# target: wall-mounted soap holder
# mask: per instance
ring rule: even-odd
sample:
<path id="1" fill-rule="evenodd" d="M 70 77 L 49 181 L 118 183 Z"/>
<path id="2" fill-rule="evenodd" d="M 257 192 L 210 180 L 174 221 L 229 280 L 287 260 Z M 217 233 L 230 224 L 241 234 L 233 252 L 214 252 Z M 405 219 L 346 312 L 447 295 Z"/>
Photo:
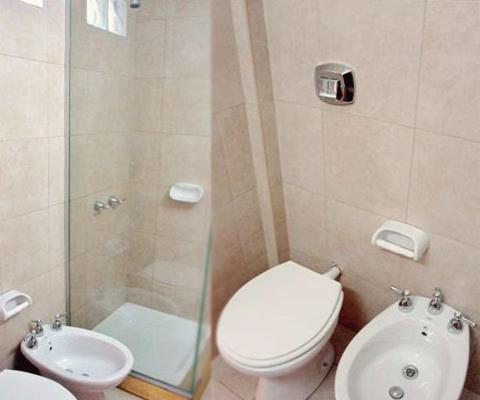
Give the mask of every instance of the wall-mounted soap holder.
<path id="1" fill-rule="evenodd" d="M 0 296 L 0 323 L 4 322 L 20 312 L 32 304 L 32 300 L 30 296 L 26 294 L 19 292 L 15 290 L 12 290 L 7 292 Z"/>
<path id="2" fill-rule="evenodd" d="M 200 202 L 203 197 L 204 193 L 204 189 L 200 186 L 195 184 L 189 183 L 183 183 L 179 182 L 181 183 L 176 183 L 171 186 L 169 193 L 170 198 L 174 200 L 179 202 L 190 203 L 196 203 Z"/>
<path id="3" fill-rule="evenodd" d="M 397 221 L 389 220 L 382 224 L 382 225 L 374 234 L 372 238 L 372 244 L 391 252 L 418 261 L 423 257 L 429 246 L 429 237 L 427 233 L 416 227 Z"/>

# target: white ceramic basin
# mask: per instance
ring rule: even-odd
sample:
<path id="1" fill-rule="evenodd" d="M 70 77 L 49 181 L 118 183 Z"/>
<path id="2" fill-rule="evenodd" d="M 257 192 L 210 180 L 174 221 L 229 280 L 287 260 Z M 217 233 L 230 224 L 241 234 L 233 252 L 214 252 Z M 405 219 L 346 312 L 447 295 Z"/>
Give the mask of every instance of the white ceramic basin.
<path id="1" fill-rule="evenodd" d="M 39 370 L 42 375 L 58 382 L 73 392 L 78 393 L 96 393 L 105 391 L 118 385 L 129 373 L 133 365 L 133 357 L 129 349 L 118 341 L 105 335 L 83 329 L 65 326 L 59 331 L 52 330 L 50 326 L 45 326 L 44 336 L 39 338 L 39 346 L 34 349 L 28 349 L 23 341 L 21 345 L 21 350 L 25 357 Z"/>
<path id="2" fill-rule="evenodd" d="M 410 313 L 403 313 L 398 308 L 398 302 L 392 305 L 376 317 L 357 334 L 345 351 L 338 366 L 335 381 L 335 400 L 385 400 L 395 398 L 406 400 L 458 400 L 463 389 L 469 360 L 469 328 L 465 324 L 462 333 L 454 334 L 448 330 L 448 324 L 456 310 L 444 304 L 442 312 L 438 315 L 433 315 L 428 312 L 429 298 L 412 296 L 414 307 Z M 399 396 L 399 388 L 403 393 L 403 397 L 393 397 L 390 392 Z M 404 375 L 414 375 L 410 379 Z"/>

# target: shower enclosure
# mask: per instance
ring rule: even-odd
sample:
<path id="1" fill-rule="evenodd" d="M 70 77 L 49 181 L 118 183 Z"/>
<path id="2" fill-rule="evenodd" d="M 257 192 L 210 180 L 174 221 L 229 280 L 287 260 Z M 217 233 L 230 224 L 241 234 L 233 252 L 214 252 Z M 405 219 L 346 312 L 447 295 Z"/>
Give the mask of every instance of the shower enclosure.
<path id="1" fill-rule="evenodd" d="M 70 126 L 69 147 L 69 313 L 72 325 L 95 330 L 116 338 L 128 346 L 135 357 L 133 377 L 192 396 L 202 376 L 202 361 L 208 360 L 210 330 L 205 298 L 207 291 L 210 206 L 210 58 L 209 42 L 210 9 L 208 0 L 146 0 L 142 1 L 112 0 L 70 0 L 69 121 Z M 171 199 L 170 188 L 176 183 L 190 183 L 203 188 L 203 197 L 189 202 Z"/>

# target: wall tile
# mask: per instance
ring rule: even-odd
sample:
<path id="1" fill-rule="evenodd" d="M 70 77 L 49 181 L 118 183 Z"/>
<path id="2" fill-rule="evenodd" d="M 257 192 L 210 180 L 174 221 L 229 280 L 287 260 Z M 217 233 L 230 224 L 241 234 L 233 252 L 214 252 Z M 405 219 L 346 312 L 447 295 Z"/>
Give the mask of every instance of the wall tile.
<path id="1" fill-rule="evenodd" d="M 65 200 L 65 193 L 66 187 L 65 183 L 67 178 L 65 175 L 65 162 L 66 164 L 65 155 L 66 157 L 65 141 L 65 137 L 58 137 L 54 138 L 49 138 L 48 143 L 48 148 L 49 192 L 49 205 L 63 203 Z"/>
<path id="2" fill-rule="evenodd" d="M 135 231 L 154 234 L 156 230 L 156 219 L 158 199 L 157 187 L 139 184 L 130 184 L 129 187 L 128 201 L 129 205 L 129 214 L 130 228 Z"/>
<path id="3" fill-rule="evenodd" d="M 65 204 L 60 204 L 49 207 L 48 211 L 49 225 L 48 235 L 49 239 L 49 257 L 50 261 L 49 264 L 51 268 L 56 267 L 65 267 L 65 238 L 66 234 L 65 215 Z"/>
<path id="4" fill-rule="evenodd" d="M 387 121 L 413 126 L 420 57 L 421 41 L 424 13 L 424 1 L 412 0 L 392 0 L 387 3 L 381 0 L 369 0 L 360 2 L 353 0 L 332 1 L 328 0 L 319 0 L 321 15 L 318 21 L 319 29 L 318 33 L 320 61 L 341 60 L 352 66 L 356 73 L 358 89 L 355 104 L 344 111 L 372 117 Z M 381 18 L 377 17 L 381 9 Z"/>
<path id="5" fill-rule="evenodd" d="M 480 77 L 477 72 L 480 66 L 480 3 L 473 1 L 429 1 L 427 9 L 419 98 L 417 124 L 421 128 L 442 132 L 473 140 L 480 141 L 479 129 L 480 125 L 479 111 L 480 107 Z M 461 27 L 457 22 L 462 20 Z"/>
<path id="6" fill-rule="evenodd" d="M 317 40 L 318 34 L 318 6 L 316 0 L 305 0 L 299 8 L 297 2 L 293 0 L 265 0 L 265 16 L 270 53 L 274 92 L 275 99 L 319 107 L 320 103 L 315 94 L 313 83 L 313 77 L 314 69 L 320 60 L 318 59 L 319 49 Z"/>
<path id="7" fill-rule="evenodd" d="M 48 205 L 48 141 L 45 139 L 26 140 L 0 142 L 0 220 L 44 208 Z"/>
<path id="8" fill-rule="evenodd" d="M 28 5 L 17 0 L 6 0 L 2 2 L 2 12 L 0 16 L 0 53 L 15 56 L 41 60 L 46 60 L 47 54 L 47 9 L 34 7 Z"/>
<path id="9" fill-rule="evenodd" d="M 65 62 L 65 35 L 66 31 L 65 0 L 51 0 L 46 3 L 47 13 L 47 60 L 53 63 L 63 65 Z"/>
<path id="10" fill-rule="evenodd" d="M 157 221 L 157 234 L 204 244 L 206 241 L 208 229 L 207 210 L 209 202 L 208 197 L 204 198 L 200 203 L 191 205 L 192 204 L 181 203 L 171 200 L 168 194 L 169 187 L 160 187 L 158 208 Z"/>
<path id="11" fill-rule="evenodd" d="M 45 100 L 49 98 L 47 89 L 48 75 L 48 68 L 46 64 L 24 59 L 4 56 L 0 56 L 0 102 L 5 105 L 0 109 L 0 118 L 2 122 L 0 129 L 0 139 L 12 139 L 32 137 L 43 137 L 47 136 L 47 103 Z"/>
<path id="12" fill-rule="evenodd" d="M 180 17 L 203 16 L 210 16 L 210 0 L 167 0 L 166 8 L 168 17 Z"/>
<path id="13" fill-rule="evenodd" d="M 2 271 L 2 291 L 14 289 L 19 285 L 24 283 L 49 271 L 49 219 L 48 210 L 43 210 L 5 221 L 1 223 L 0 232 L 1 237 L 0 246 L 2 256 L 0 260 L 0 268 Z"/>
<path id="14" fill-rule="evenodd" d="M 169 186 L 176 182 L 189 182 L 202 185 L 207 189 L 210 179 L 210 139 L 205 137 L 181 135 L 164 135 L 162 145 L 162 164 L 160 176 L 160 180 L 163 185 Z"/>
<path id="15" fill-rule="evenodd" d="M 324 116 L 324 128 L 326 155 L 326 177 L 328 194 L 337 200 L 387 216 L 399 219 L 405 219 L 413 133 L 412 129 L 360 117 L 328 112 Z"/>
<path id="16" fill-rule="evenodd" d="M 48 135 L 52 137 L 65 137 L 65 85 L 64 83 L 65 69 L 63 65 L 55 65 L 51 64 L 47 66 L 47 95 L 44 101 L 47 101 L 47 123 Z"/>
<path id="17" fill-rule="evenodd" d="M 283 177 L 285 183 L 299 187 L 314 193 L 321 194 L 325 193 L 324 148 L 322 134 L 322 113 L 319 109 L 290 103 L 276 102 L 277 119 Z"/>
<path id="18" fill-rule="evenodd" d="M 148 78 L 150 79 L 137 79 L 136 82 L 137 87 L 136 96 L 136 108 L 138 115 L 138 130 L 145 132 L 160 132 L 162 128 L 162 114 L 163 98 L 164 80 L 160 79 Z"/>
<path id="19" fill-rule="evenodd" d="M 276 115 L 277 111 L 274 103 L 269 101 L 265 103 L 260 103 L 259 107 L 261 122 L 261 126 L 264 151 L 267 170 L 268 182 L 269 187 L 276 186 L 282 182 L 282 177 L 280 149 L 280 140 L 278 130 L 278 124 L 276 120 Z"/>
<path id="20" fill-rule="evenodd" d="M 136 64 L 136 73 L 138 77 L 150 78 L 155 77 L 163 77 L 163 68 L 165 60 L 164 56 L 165 40 L 166 22 L 163 20 L 156 19 L 137 23 L 137 29 L 136 34 L 138 39 L 137 41 L 135 58 Z"/>
<path id="21" fill-rule="evenodd" d="M 291 249 L 296 249 L 311 256 L 321 259 L 325 258 L 326 240 L 326 205 L 325 198 L 316 194 L 311 193 L 299 188 L 289 185 L 284 185 L 289 240 Z"/>
<path id="22" fill-rule="evenodd" d="M 169 19 L 167 22 L 167 33 L 165 73 L 167 77 L 209 77 L 210 73 L 210 36 L 209 32 L 210 28 L 210 22 L 209 18 L 203 17 L 189 18 Z"/>
<path id="23" fill-rule="evenodd" d="M 400 278 L 405 268 L 400 262 L 402 259 L 371 244 L 371 238 L 373 234 L 385 220 L 385 218 L 335 201 L 327 201 L 327 208 L 328 257 L 342 266 L 346 274 L 354 274 L 373 284 L 377 284 L 379 288 L 387 288 L 391 285 L 400 286 Z M 404 272 L 408 274 L 409 269 Z"/>
<path id="24" fill-rule="evenodd" d="M 138 20 L 141 21 L 153 19 L 164 18 L 166 15 L 166 0 L 150 0 L 142 3 L 142 6 L 134 12 Z"/>
<path id="25" fill-rule="evenodd" d="M 212 82 L 214 82 L 214 89 L 212 92 L 212 112 L 215 113 L 239 105 L 244 101 L 244 97 L 242 81 L 240 70 L 240 64 L 233 23 L 231 4 L 222 0 L 212 0 L 212 10 L 216 10 L 212 14 L 212 33 L 211 37 L 212 43 L 212 59 L 211 63 L 212 73 Z"/>
<path id="26" fill-rule="evenodd" d="M 182 79 L 166 79 L 165 83 L 164 106 L 163 112 L 164 124 L 163 131 L 167 133 L 198 135 L 210 136 L 211 128 L 210 104 L 204 100 L 210 98 L 210 82 L 206 79 Z"/>
<path id="27" fill-rule="evenodd" d="M 234 205 L 235 219 L 239 234 L 240 239 L 247 264 L 251 263 L 262 255 L 265 251 L 265 240 L 258 200 L 258 194 L 256 190 L 253 190 L 241 195 L 234 199 Z"/>
<path id="28" fill-rule="evenodd" d="M 480 221 L 477 210 L 480 199 L 480 192 L 478 184 L 478 177 L 480 173 L 480 145 L 454 138 L 418 131 L 416 136 L 409 205 L 408 221 L 425 229 L 475 246 L 480 246 L 480 241 L 475 233 L 480 229 Z"/>
<path id="29" fill-rule="evenodd" d="M 244 106 L 239 106 L 227 110 L 214 116 L 215 128 L 215 133 L 221 135 L 225 157 L 227 170 L 229 177 L 232 190 L 234 197 L 250 190 L 255 186 L 255 177 L 253 167 L 253 162 L 250 143 L 247 121 L 247 114 Z"/>

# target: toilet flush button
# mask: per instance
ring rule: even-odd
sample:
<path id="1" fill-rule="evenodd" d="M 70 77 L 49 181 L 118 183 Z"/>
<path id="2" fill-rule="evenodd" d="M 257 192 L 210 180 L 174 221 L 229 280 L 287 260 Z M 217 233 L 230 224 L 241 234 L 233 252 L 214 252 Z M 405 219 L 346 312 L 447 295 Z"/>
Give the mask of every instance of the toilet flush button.
<path id="1" fill-rule="evenodd" d="M 340 81 L 337 79 L 322 77 L 320 80 L 320 94 L 319 92 L 320 97 L 333 99 L 337 99 L 338 98 L 338 94 L 340 87 Z"/>

